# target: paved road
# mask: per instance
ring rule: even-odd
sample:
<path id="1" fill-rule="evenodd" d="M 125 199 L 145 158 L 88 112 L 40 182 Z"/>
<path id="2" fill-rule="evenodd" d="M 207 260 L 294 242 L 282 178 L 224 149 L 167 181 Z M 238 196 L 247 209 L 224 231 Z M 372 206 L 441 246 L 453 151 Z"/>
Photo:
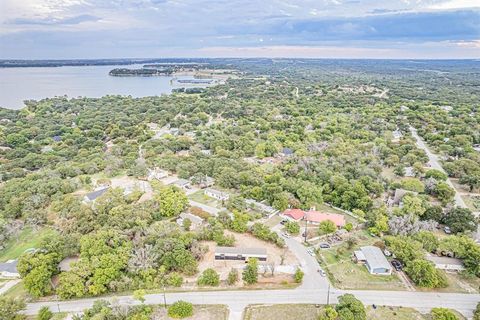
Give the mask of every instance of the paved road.
<path id="1" fill-rule="evenodd" d="M 409 127 L 413 137 L 417 140 L 416 141 L 417 146 L 425 151 L 429 159 L 429 164 L 431 168 L 436 169 L 445 173 L 446 173 L 441 164 L 437 155 L 432 152 L 427 146 L 423 139 L 419 136 L 416 129 L 411 126 Z M 460 194 L 455 187 L 449 178 L 448 178 L 446 182 L 451 187 L 455 190 L 455 198 L 454 196 L 455 204 L 459 207 L 468 208 Z M 480 242 L 480 224 L 477 229 L 476 240 L 478 242 Z M 480 216 L 480 212 L 473 212 L 478 217 Z"/>
<path id="2" fill-rule="evenodd" d="M 259 290 L 195 292 L 175 293 L 166 293 L 166 299 L 169 304 L 181 299 L 196 304 L 223 304 L 228 305 L 231 311 L 231 319 L 240 319 L 243 309 L 250 304 L 310 303 L 327 304 L 327 289 L 307 289 L 300 288 L 293 290 Z M 456 309 L 465 315 L 470 317 L 480 298 L 479 294 L 428 293 L 396 291 L 346 291 L 331 289 L 329 303 L 336 303 L 338 296 L 347 293 L 351 293 L 368 305 L 375 304 L 382 305 L 412 307 L 427 313 L 432 307 L 443 307 Z M 42 306 L 49 306 L 53 311 L 72 312 L 79 312 L 90 307 L 96 299 L 83 299 L 73 301 L 34 303 L 27 305 L 26 314 L 32 315 L 37 313 Z M 133 305 L 139 303 L 130 296 L 122 296 L 108 299 L 123 305 Z M 163 304 L 163 294 L 152 294 L 145 296 L 147 304 Z"/>

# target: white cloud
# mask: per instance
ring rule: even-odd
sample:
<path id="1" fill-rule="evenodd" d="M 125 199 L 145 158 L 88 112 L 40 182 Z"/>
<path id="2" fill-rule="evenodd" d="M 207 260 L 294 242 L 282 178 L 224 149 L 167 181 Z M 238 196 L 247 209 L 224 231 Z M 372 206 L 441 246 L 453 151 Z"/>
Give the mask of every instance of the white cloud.
<path id="1" fill-rule="evenodd" d="M 478 0 L 449 0 L 447 1 L 442 1 L 439 3 L 428 6 L 432 9 L 447 10 L 457 9 L 468 8 L 480 8 L 480 1 Z"/>

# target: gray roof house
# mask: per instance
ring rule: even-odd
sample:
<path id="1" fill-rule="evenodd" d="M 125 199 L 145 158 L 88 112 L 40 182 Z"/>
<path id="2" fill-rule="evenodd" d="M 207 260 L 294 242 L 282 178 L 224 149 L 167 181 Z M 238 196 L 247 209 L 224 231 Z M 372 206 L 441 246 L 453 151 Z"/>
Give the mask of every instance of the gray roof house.
<path id="1" fill-rule="evenodd" d="M 190 181 L 185 179 L 179 179 L 175 181 L 172 184 L 180 188 L 185 189 L 189 189 L 190 187 Z"/>
<path id="2" fill-rule="evenodd" d="M 192 223 L 191 227 L 192 229 L 196 229 L 198 226 L 202 225 L 203 221 L 204 221 L 201 217 L 194 215 L 190 213 L 181 213 L 179 217 L 176 221 L 178 225 L 183 226 L 183 223 L 185 219 L 189 219 Z"/>
<path id="3" fill-rule="evenodd" d="M 229 194 L 215 189 L 210 188 L 206 188 L 208 189 L 205 189 L 204 194 L 220 201 L 225 201 L 229 199 Z"/>
<path id="4" fill-rule="evenodd" d="M 89 202 L 93 202 L 98 198 L 103 195 L 107 190 L 108 192 L 109 187 L 106 187 L 86 194 L 84 197 L 84 202 L 88 203 Z"/>
<path id="5" fill-rule="evenodd" d="M 255 248 L 233 247 L 216 247 L 215 252 L 215 260 L 231 260 L 248 261 L 249 258 L 256 258 L 260 261 L 267 261 L 267 250 L 264 248 Z"/>
<path id="6" fill-rule="evenodd" d="M 17 270 L 17 265 L 18 261 L 16 260 L 11 260 L 4 263 L 0 263 L 0 278 L 19 278 L 20 276 L 19 272 Z"/>
<path id="7" fill-rule="evenodd" d="M 354 255 L 357 262 L 364 262 L 368 270 L 371 274 L 378 275 L 390 275 L 392 272 L 392 268 L 390 264 L 384 255 L 380 248 L 373 246 L 365 246 L 360 248 L 360 250 L 354 251 Z"/>

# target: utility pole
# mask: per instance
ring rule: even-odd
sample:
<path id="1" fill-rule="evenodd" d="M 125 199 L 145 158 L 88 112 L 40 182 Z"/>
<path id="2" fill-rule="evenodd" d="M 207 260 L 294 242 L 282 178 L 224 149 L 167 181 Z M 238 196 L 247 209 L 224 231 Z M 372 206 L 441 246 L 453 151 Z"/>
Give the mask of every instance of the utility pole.
<path id="1" fill-rule="evenodd" d="M 327 305 L 329 305 L 329 301 L 330 289 L 330 283 L 328 283 L 327 298 Z"/>
<path id="2" fill-rule="evenodd" d="M 307 240 L 307 231 L 308 219 L 307 221 L 305 214 L 304 216 L 305 226 L 304 237 L 304 241 L 306 244 Z"/>
<path id="3" fill-rule="evenodd" d="M 163 284 L 163 285 L 163 290 L 164 306 L 166 310 L 167 307 L 166 297 L 165 284 Z"/>

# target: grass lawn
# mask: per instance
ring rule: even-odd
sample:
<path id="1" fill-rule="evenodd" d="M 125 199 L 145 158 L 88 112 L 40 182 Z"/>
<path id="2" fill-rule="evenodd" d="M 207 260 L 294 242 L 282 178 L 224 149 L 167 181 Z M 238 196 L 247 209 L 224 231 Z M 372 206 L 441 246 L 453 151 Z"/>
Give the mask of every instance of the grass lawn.
<path id="1" fill-rule="evenodd" d="M 9 260 L 18 258 L 24 251 L 30 248 L 37 248 L 44 237 L 54 232 L 53 230 L 48 228 L 44 228 L 37 230 L 27 227 L 21 231 L 19 235 L 9 240 L 5 248 L 0 251 L 0 262 L 5 262 Z"/>
<path id="2" fill-rule="evenodd" d="M 23 285 L 23 282 L 21 282 L 16 285 L 8 290 L 4 295 L 5 296 L 15 298 L 23 298 L 27 299 L 28 295 L 28 293 L 26 290 Z"/>
<path id="3" fill-rule="evenodd" d="M 427 315 L 422 314 L 414 309 L 410 308 L 394 307 L 378 307 L 374 310 L 370 305 L 367 309 L 367 319 L 372 320 L 383 320 L 387 319 L 392 320 L 424 320 L 429 319 Z"/>
<path id="4" fill-rule="evenodd" d="M 461 196 L 467 206 L 473 211 L 480 211 L 480 196 L 467 196 L 463 195 Z"/>
<path id="5" fill-rule="evenodd" d="M 193 315 L 194 316 L 182 319 L 191 320 L 227 320 L 229 315 L 229 311 L 226 305 L 193 305 Z M 154 308 L 154 313 L 152 319 L 163 320 L 167 320 L 174 319 L 167 315 L 167 311 L 162 306 L 158 306 Z"/>
<path id="6" fill-rule="evenodd" d="M 321 212 L 335 214 L 339 214 L 345 216 L 345 219 L 347 223 L 353 223 L 354 225 L 359 223 L 359 221 L 353 217 L 341 211 L 331 207 L 325 204 L 318 204 L 320 205 L 316 205 L 316 210 Z"/>
<path id="7" fill-rule="evenodd" d="M 220 208 L 221 206 L 221 204 L 216 200 L 212 198 L 207 196 L 204 194 L 204 190 L 200 190 L 188 196 L 188 198 L 194 201 L 213 207 Z"/>
<path id="8" fill-rule="evenodd" d="M 275 226 L 280 223 L 283 219 L 283 218 L 278 215 L 274 215 L 274 216 L 267 220 L 266 221 L 264 224 L 270 228 L 274 227 Z"/>
<path id="9" fill-rule="evenodd" d="M 418 291 L 429 292 L 447 292 L 470 293 L 480 293 L 480 278 L 469 276 L 465 276 L 460 274 L 454 273 L 446 273 L 447 278 L 448 282 L 448 286 L 444 288 L 439 288 L 431 289 L 415 287 Z"/>
<path id="10" fill-rule="evenodd" d="M 247 307 L 244 312 L 244 320 L 295 320 L 299 319 L 306 320 L 317 320 L 320 313 L 323 309 L 323 306 L 316 307 L 316 305 L 308 304 L 279 304 L 277 305 L 252 305 Z"/>
<path id="11" fill-rule="evenodd" d="M 321 263 L 327 272 L 329 279 L 333 282 L 335 286 L 341 289 L 400 290 L 405 289 L 399 278 L 394 273 L 390 276 L 377 275 L 373 275 L 369 273 L 364 265 L 359 265 L 354 263 L 351 258 L 353 251 L 364 245 L 372 245 L 376 240 L 364 232 L 357 232 L 354 236 L 358 239 L 356 245 L 349 250 L 346 243 L 326 250 L 320 250 Z"/>

